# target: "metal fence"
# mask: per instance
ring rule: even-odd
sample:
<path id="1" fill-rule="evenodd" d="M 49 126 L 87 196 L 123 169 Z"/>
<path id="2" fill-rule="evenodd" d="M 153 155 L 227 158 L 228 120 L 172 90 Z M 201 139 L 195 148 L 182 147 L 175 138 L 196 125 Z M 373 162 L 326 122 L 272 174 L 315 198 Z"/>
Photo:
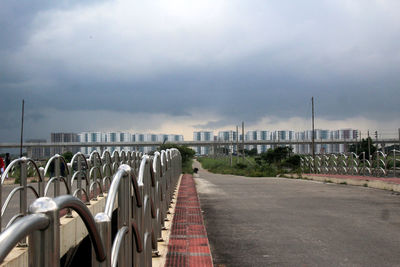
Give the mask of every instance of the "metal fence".
<path id="1" fill-rule="evenodd" d="M 12 190 L 2 206 L 0 223 L 13 197 L 19 192 L 19 212 L 10 219 L 0 235 L 0 264 L 17 244 L 28 247 L 29 266 L 60 266 L 60 211 L 67 209 L 67 216 L 72 216 L 71 210 L 76 211 L 86 225 L 93 247 L 92 266 L 142 266 L 152 266 L 152 254 L 157 254 L 157 241 L 161 239 L 161 233 L 178 179 L 181 173 L 181 157 L 178 149 L 167 149 L 150 156 L 135 152 L 115 152 L 111 155 L 107 150 L 101 155 L 95 151 L 87 158 L 79 152 L 75 154 L 69 164 L 61 155 L 52 156 L 45 167 L 38 167 L 36 162 L 28 158 L 22 158 L 12 161 L 1 177 L 1 186 L 11 173 L 19 172 L 19 185 Z M 102 196 L 107 191 L 107 196 L 104 211 L 92 216 L 87 206 L 90 200 Z M 37 179 L 36 184 L 28 184 L 27 178 L 29 172 L 34 172 Z M 112 231 L 112 216 L 117 216 L 117 233 L 113 238 Z M 31 190 L 36 198 L 29 206 L 27 195 L 27 190 Z M 117 213 L 113 212 L 117 201 Z M 26 239 L 27 235 L 29 241 L 27 245 Z M 52 190 L 52 197 L 49 196 Z"/>
<path id="2" fill-rule="evenodd" d="M 351 153 L 343 154 L 315 155 L 315 160 L 312 156 L 308 155 L 301 156 L 301 168 L 303 173 L 313 173 L 330 174 L 351 175 L 372 176 L 381 177 L 398 177 L 400 174 L 400 151 L 396 150 L 392 150 L 388 154 L 384 154 L 381 150 L 374 153 L 368 158 L 365 151 L 358 155 L 352 152 Z"/>

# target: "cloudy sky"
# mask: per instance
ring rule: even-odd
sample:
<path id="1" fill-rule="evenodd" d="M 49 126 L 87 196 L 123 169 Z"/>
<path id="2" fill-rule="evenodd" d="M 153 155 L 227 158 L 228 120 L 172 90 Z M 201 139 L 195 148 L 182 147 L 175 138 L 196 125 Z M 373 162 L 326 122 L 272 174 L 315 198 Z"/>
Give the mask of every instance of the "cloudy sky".
<path id="1" fill-rule="evenodd" d="M 377 129 L 386 134 L 395 133 L 400 125 L 400 0 L 310 0 L 296 1 L 266 0 L 192 1 L 188 0 L 148 1 L 118 0 L 25 1 L 1 0 L 0 6 L 0 142 L 18 141 L 22 102 L 25 98 L 25 138 L 49 138 L 51 131 L 122 131 L 184 134 L 185 140 L 191 140 L 193 131 L 231 129 L 245 120 L 246 129 L 285 129 L 302 130 L 311 128 L 311 97 L 315 96 L 316 127 L 330 129 L 353 127 L 363 131 Z"/>

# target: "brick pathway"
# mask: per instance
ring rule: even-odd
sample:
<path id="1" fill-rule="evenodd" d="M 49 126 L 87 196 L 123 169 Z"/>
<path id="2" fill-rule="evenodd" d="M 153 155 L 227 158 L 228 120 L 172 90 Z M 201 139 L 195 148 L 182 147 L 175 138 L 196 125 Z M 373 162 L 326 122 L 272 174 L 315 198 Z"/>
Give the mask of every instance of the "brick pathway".
<path id="1" fill-rule="evenodd" d="M 169 239 L 167 259 L 165 266 L 168 267 L 184 267 L 188 266 L 193 267 L 204 267 L 213 266 L 211 254 L 207 234 L 204 224 L 194 180 L 192 175 L 185 174 L 182 178 L 180 186 L 173 220 L 171 228 L 171 234 Z"/>

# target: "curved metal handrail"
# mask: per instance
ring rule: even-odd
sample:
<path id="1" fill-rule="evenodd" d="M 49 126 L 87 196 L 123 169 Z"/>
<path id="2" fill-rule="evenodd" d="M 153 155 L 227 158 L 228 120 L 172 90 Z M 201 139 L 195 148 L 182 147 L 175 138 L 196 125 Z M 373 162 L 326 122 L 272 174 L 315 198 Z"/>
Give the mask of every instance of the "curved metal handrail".
<path id="1" fill-rule="evenodd" d="M 146 163 L 149 158 L 147 155 L 144 155 L 142 158 L 140 165 L 138 179 L 138 184 L 139 186 L 143 186 L 144 184 L 144 175 L 146 164 Z"/>
<path id="2" fill-rule="evenodd" d="M 120 156 L 120 161 L 124 164 L 126 164 L 126 155 L 125 151 L 121 151 Z"/>
<path id="3" fill-rule="evenodd" d="M 138 183 L 135 175 L 133 169 L 131 173 L 132 177 L 131 180 L 133 187 L 133 188 L 135 195 L 136 203 L 137 207 L 142 207 L 143 203 L 142 204 L 142 199 Z"/>
<path id="4" fill-rule="evenodd" d="M 112 267 L 116 267 L 117 265 L 118 260 L 118 256 L 121 246 L 124 237 L 129 231 L 129 230 L 127 226 L 125 226 L 118 230 L 118 231 L 113 243 L 111 253 L 111 265 Z"/>
<path id="5" fill-rule="evenodd" d="M 39 168 L 35 162 L 31 158 L 21 157 L 23 158 L 16 159 L 11 162 L 7 167 L 1 176 L 1 184 L 3 184 L 5 179 L 10 171 L 16 164 L 21 162 L 32 163 L 38 175 L 39 181 L 42 182 L 43 180 Z"/>
<path id="6" fill-rule="evenodd" d="M 45 175 L 47 173 L 50 166 L 50 165 L 54 160 L 59 159 L 62 161 L 65 166 L 66 175 L 69 175 L 69 171 L 67 166 L 68 166 L 66 161 L 65 161 L 64 157 L 58 154 L 55 155 L 49 159 L 47 163 L 46 164 L 44 172 Z"/>
<path id="7" fill-rule="evenodd" d="M 98 171 L 100 175 L 100 179 L 103 179 L 102 171 L 100 166 L 94 166 L 90 169 L 89 174 L 89 179 L 93 178 L 94 180 L 94 173 L 96 169 Z M 95 177 L 96 179 L 99 177 Z"/>
<path id="8" fill-rule="evenodd" d="M 95 151 L 91 152 L 91 153 L 89 157 L 89 161 L 94 163 L 92 164 L 95 166 L 97 165 L 94 165 L 95 159 L 96 157 L 99 161 L 99 165 L 102 165 L 102 159 L 99 153 L 100 152 Z"/>
<path id="9" fill-rule="evenodd" d="M 26 216 L 19 220 L 14 223 L 0 234 L 0 263 L 4 261 L 5 258 L 8 254 L 15 246 L 20 240 L 24 238 L 31 233 L 37 230 L 41 230 L 47 228 L 50 222 L 49 218 L 43 214 L 32 214 Z"/>
<path id="10" fill-rule="evenodd" d="M 72 158 L 70 162 L 72 164 L 76 161 L 74 160 L 79 160 L 80 157 L 82 160 L 82 162 L 84 162 L 86 169 L 89 169 L 88 162 L 87 164 L 86 158 L 81 152 L 77 152 Z"/>
<path id="11" fill-rule="evenodd" d="M 85 204 L 90 205 L 90 197 L 84 188 L 78 188 L 73 192 L 72 196 L 73 194 L 73 196 L 78 198 L 77 194 L 79 193 L 77 192 L 83 191 L 85 195 L 86 200 Z"/>
<path id="12" fill-rule="evenodd" d="M 6 226 L 5 229 L 7 228 L 15 222 L 13 221 L 15 221 L 19 218 L 24 217 L 25 215 L 21 213 L 17 213 L 19 214 L 14 215 L 9 221 Z"/>
<path id="13" fill-rule="evenodd" d="M 117 163 L 119 166 L 120 162 L 120 156 L 118 152 L 119 151 L 114 150 L 112 154 L 113 163 Z"/>
<path id="14" fill-rule="evenodd" d="M 57 206 L 58 210 L 67 209 L 71 209 L 77 212 L 79 216 L 80 216 L 86 227 L 93 244 L 96 255 L 97 260 L 101 262 L 105 260 L 106 256 L 105 250 L 99 233 L 96 226 L 94 219 L 90 211 L 87 207 L 82 201 L 77 198 L 70 195 L 63 195 L 53 199 Z"/>
<path id="15" fill-rule="evenodd" d="M 1 209 L 1 216 L 2 218 L 12 198 L 15 194 L 17 192 L 25 188 L 23 186 L 19 186 L 15 188 L 14 188 L 8 195 Z M 38 193 L 35 189 L 35 188 L 30 185 L 28 185 L 27 188 L 31 189 L 37 198 L 39 198 L 39 194 Z"/>
<path id="16" fill-rule="evenodd" d="M 104 163 L 104 160 L 106 164 L 108 164 L 112 162 L 112 160 L 110 152 L 107 150 L 105 150 L 102 155 L 102 159 Z"/>
<path id="17" fill-rule="evenodd" d="M 40 250 L 40 245 L 50 234 L 51 238 L 48 244 L 57 251 L 59 224 L 59 209 L 78 209 L 70 201 L 74 202 L 79 201 L 79 205 L 85 205 L 76 196 L 83 191 L 88 200 L 91 190 L 98 185 L 101 191 L 103 189 L 101 185 L 110 185 L 109 193 L 107 197 L 103 221 L 96 218 L 97 231 L 102 237 L 92 238 L 93 233 L 88 232 L 96 247 L 96 242 L 103 245 L 106 250 L 103 255 L 96 253 L 98 261 L 104 261 L 105 256 L 109 265 L 112 257 L 114 266 L 118 260 L 120 264 L 129 264 L 136 256 L 135 264 L 148 264 L 148 254 L 151 258 L 151 249 L 148 245 L 151 237 L 152 247 L 156 249 L 156 231 L 160 230 L 168 209 L 168 205 L 180 173 L 180 158 L 178 150 L 170 149 L 161 153 L 156 152 L 153 158 L 136 152 L 121 153 L 121 158 L 117 152 L 113 154 L 112 161 L 109 152 L 103 153 L 103 158 L 99 158 L 99 153 L 91 153 L 92 164 L 81 152 L 75 154 L 71 164 L 66 164 L 65 159 L 58 155 L 53 156 L 48 162 L 45 169 L 36 168 L 40 178 L 44 177 L 43 170 L 47 173 L 50 169 L 50 164 L 56 164 L 54 169 L 56 177 L 51 177 L 46 186 L 45 195 L 49 194 L 49 187 L 57 181 L 57 192 L 59 192 L 59 183 L 61 179 L 66 186 L 69 195 L 72 191 L 72 186 L 79 177 L 83 176 L 88 186 L 84 189 L 80 186 L 70 195 L 59 196 L 55 198 L 39 198 L 29 207 L 29 211 L 35 214 L 42 214 L 50 220 L 50 226 L 43 230 L 45 234 L 40 231 L 35 231 L 29 238 L 29 243 L 36 244 L 29 253 L 30 261 L 34 256 L 35 262 L 56 262 L 60 255 L 50 254 Z M 112 230 L 110 221 L 118 198 L 118 213 L 114 213 L 118 218 L 119 237 L 114 239 L 113 249 L 111 247 Z M 13 192 L 2 208 L 2 215 L 4 213 L 17 192 L 24 186 L 31 189 L 38 198 L 38 193 L 33 186 L 24 184 Z M 6 227 L 10 228 L 20 221 L 20 217 L 25 215 L 19 212 Z M 67 177 L 60 175 L 61 160 L 65 164 Z M 140 254 L 129 255 L 128 251 L 139 253 L 144 251 L 145 257 Z M 97 170 L 103 178 L 99 180 L 99 175 L 94 175 Z M 39 205 L 44 200 L 51 204 Z M 327 162 L 319 160 L 323 166 Z M 26 172 L 26 165 L 21 165 Z M 82 213 L 78 213 L 81 217 L 86 215 Z M 122 164 L 121 159 L 127 163 Z M 136 243 L 136 248 L 131 247 Z M 112 251 L 115 256 L 110 256 Z M 92 182 L 92 176 L 96 182 Z M 86 228 L 90 228 L 85 222 Z"/>
<path id="18" fill-rule="evenodd" d="M 71 179 L 71 183 L 70 186 L 72 187 L 74 183 L 74 182 L 77 178 L 78 175 L 81 175 L 85 173 L 82 171 L 77 171 L 76 173 L 75 171 Z M 83 175 L 84 179 L 84 181 L 87 183 L 85 184 L 89 184 L 88 177 L 87 179 L 86 175 Z"/>
<path id="19" fill-rule="evenodd" d="M 93 191 L 93 195 L 94 195 L 93 199 L 96 200 L 97 198 L 97 196 L 103 197 L 101 196 L 103 196 L 103 192 L 102 187 L 99 181 L 95 181 L 90 184 L 89 192 L 92 192 Z M 95 190 L 94 186 L 96 185 L 98 186 L 100 191 L 99 195 L 97 195 L 96 197 L 96 192 L 94 190 Z"/>
<path id="20" fill-rule="evenodd" d="M 118 188 L 121 180 L 125 175 L 129 175 L 131 171 L 131 168 L 127 165 L 121 165 L 116 173 L 109 189 L 109 193 L 108 193 L 104 210 L 104 213 L 110 218 L 112 218 L 112 214 L 114 207 L 114 205 L 118 191 Z"/>
<path id="21" fill-rule="evenodd" d="M 68 183 L 65 177 L 53 177 L 47 182 L 44 192 L 44 196 L 47 196 L 48 191 L 50 186 L 53 182 L 58 181 L 59 178 L 63 181 L 67 191 L 67 194 L 71 194 L 68 184 Z"/>

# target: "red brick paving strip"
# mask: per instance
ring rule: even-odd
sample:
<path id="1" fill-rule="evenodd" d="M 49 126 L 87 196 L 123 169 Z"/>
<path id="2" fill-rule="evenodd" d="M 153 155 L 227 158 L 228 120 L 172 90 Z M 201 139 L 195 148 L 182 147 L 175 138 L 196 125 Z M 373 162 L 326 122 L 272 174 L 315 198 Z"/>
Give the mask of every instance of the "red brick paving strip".
<path id="1" fill-rule="evenodd" d="M 211 254 L 207 234 L 205 228 L 198 197 L 193 177 L 194 176 L 185 174 L 182 178 L 180 185 L 173 221 L 171 227 L 171 234 L 169 240 L 167 257 L 165 267 L 204 267 L 213 266 Z"/>

